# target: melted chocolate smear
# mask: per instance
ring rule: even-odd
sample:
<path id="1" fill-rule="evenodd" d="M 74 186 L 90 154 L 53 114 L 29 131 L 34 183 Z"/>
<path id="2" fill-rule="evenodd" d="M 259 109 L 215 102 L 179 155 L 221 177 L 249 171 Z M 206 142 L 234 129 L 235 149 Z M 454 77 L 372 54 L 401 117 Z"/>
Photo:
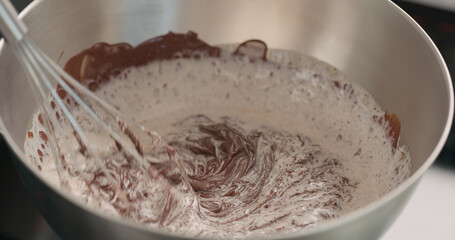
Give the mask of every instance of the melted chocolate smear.
<path id="1" fill-rule="evenodd" d="M 200 132 L 204 133 L 204 137 L 197 139 L 189 139 L 189 143 L 184 147 L 191 151 L 195 155 L 210 159 L 207 164 L 206 168 L 189 176 L 191 185 L 195 191 L 211 191 L 218 188 L 227 182 L 231 182 L 246 175 L 254 165 L 256 161 L 256 154 L 257 140 L 260 135 L 260 132 L 253 132 L 247 136 L 223 123 L 220 124 L 202 125 L 198 126 Z M 218 145 L 218 151 L 216 150 Z"/>
<path id="2" fill-rule="evenodd" d="M 396 149 L 398 145 L 398 141 L 399 139 L 401 127 L 401 123 L 397 115 L 393 113 L 392 114 L 386 113 L 385 112 L 384 117 L 385 121 L 388 123 L 387 128 L 387 133 L 392 139 L 392 143 L 393 149 Z"/>
<path id="3" fill-rule="evenodd" d="M 384 126 L 386 130 L 387 136 L 391 138 L 391 142 L 393 151 L 395 151 L 398 146 L 398 143 L 400 135 L 401 127 L 401 123 L 397 115 L 393 113 L 392 114 L 386 113 L 382 116 L 380 116 L 374 115 L 373 118 L 377 123 Z"/>
<path id="4" fill-rule="evenodd" d="M 254 61 L 254 58 L 259 58 L 263 60 L 266 60 L 267 48 L 268 50 L 266 43 L 260 40 L 254 39 L 253 40 L 249 40 L 244 42 L 237 47 L 234 53 L 234 55 L 238 55 L 243 56 L 245 55 L 251 57 L 251 60 Z"/>
<path id="5" fill-rule="evenodd" d="M 221 51 L 220 48 L 213 47 L 202 41 L 198 38 L 196 33 L 190 31 L 185 34 L 181 34 L 170 32 L 168 34 L 149 39 L 134 47 L 127 43 L 108 44 L 104 42 L 100 42 L 74 56 L 65 64 L 64 69 L 67 72 L 74 78 L 79 81 L 93 91 L 98 89 L 99 85 L 108 81 L 112 76 L 116 76 L 121 73 L 124 69 L 135 66 L 143 66 L 152 61 L 169 60 L 180 58 L 193 58 L 197 59 L 203 56 L 218 57 Z M 60 87 L 58 87 L 60 97 L 65 98 L 66 92 Z"/>
<path id="6" fill-rule="evenodd" d="M 336 217 L 335 212 L 352 199 L 351 191 L 356 188 L 357 183 L 340 174 L 341 164 L 339 160 L 327 157 L 321 159 L 318 146 L 301 136 L 278 132 L 266 133 L 254 130 L 247 132 L 226 122 L 216 123 L 204 116 L 196 116 L 198 124 L 193 124 L 188 136 L 182 139 L 173 139 L 169 143 L 184 158 L 185 170 L 190 184 L 199 200 L 199 215 L 212 222 L 213 226 L 234 223 L 255 213 L 280 211 L 291 205 L 296 207 L 271 219 L 265 219 L 260 225 L 253 220 L 249 226 L 245 226 L 245 231 L 252 231 L 264 228 L 291 217 L 290 224 L 297 228 L 302 228 L 314 225 L 316 220 L 308 222 L 298 222 L 307 213 L 296 211 L 297 206 L 304 206 L 307 212 L 324 209 L 315 219 L 326 219 Z M 70 75 L 93 91 L 99 88 L 100 84 L 108 82 L 110 78 L 119 74 L 126 68 L 145 65 L 150 62 L 183 58 L 219 57 L 222 49 L 211 46 L 197 38 L 197 33 L 180 34 L 169 32 L 168 34 L 150 39 L 134 47 L 126 43 L 109 44 L 101 42 L 96 44 L 71 58 L 66 64 L 64 68 Z M 138 171 L 126 164 L 121 166 L 108 165 L 110 170 L 124 189 L 134 189 L 140 181 Z M 106 182 L 104 174 L 100 172 L 95 174 L 92 181 L 114 201 L 113 205 L 122 215 L 133 218 L 135 211 L 123 205 L 118 199 L 114 199 L 114 187 Z M 266 44 L 259 40 L 250 40 L 239 45 L 233 54 L 250 56 L 252 61 L 257 58 L 266 60 L 267 48 Z M 163 226 L 172 221 L 178 216 L 170 217 L 171 212 L 179 211 L 173 195 L 169 194 L 168 201 L 163 202 L 163 212 L 156 218 L 140 215 L 136 217 L 145 223 L 158 223 Z M 181 173 L 171 160 L 152 164 L 158 171 L 176 185 L 182 181 Z M 400 129 L 400 122 L 395 114 L 387 114 L 380 117 L 376 116 L 378 123 L 388 122 L 388 133 L 393 139 L 393 147 L 397 146 Z M 275 179 L 270 180 L 270 175 L 283 155 L 293 160 L 285 166 Z M 128 197 L 130 201 L 140 201 L 152 193 L 131 191 Z M 305 188 L 314 182 L 326 183 L 330 181 L 332 185 L 325 185 L 318 190 Z M 307 199 L 316 194 L 322 194 L 324 201 L 314 204 Z M 338 82 L 334 82 L 334 86 L 349 92 L 348 86 L 341 86 Z M 63 98 L 67 95 L 64 90 L 58 87 L 59 94 Z M 163 153 L 164 158 L 168 158 L 167 153 Z M 237 212 L 245 209 L 249 211 Z"/>
<path id="7" fill-rule="evenodd" d="M 319 147 L 300 135 L 296 135 L 264 129 L 265 133 L 257 130 L 246 131 L 231 122 L 215 122 L 203 115 L 196 115 L 188 118 L 177 124 L 183 128 L 176 134 L 167 137 L 172 140 L 168 143 L 180 153 L 184 160 L 187 177 L 199 200 L 200 206 L 199 215 L 216 226 L 222 227 L 222 224 L 233 224 L 237 221 L 244 219 L 250 224 L 254 223 L 253 216 L 261 212 L 268 213 L 279 211 L 282 215 L 260 224 L 248 225 L 249 231 L 259 230 L 274 224 L 293 214 L 293 208 L 282 210 L 289 206 L 301 207 L 305 206 L 309 211 L 323 209 L 320 215 L 314 217 L 319 220 L 336 217 L 335 212 L 341 209 L 344 204 L 352 198 L 351 191 L 357 187 L 357 183 L 353 182 L 339 172 L 342 166 L 338 159 L 321 157 Z M 153 163 L 167 179 L 177 180 L 174 170 L 177 166 L 172 162 L 168 161 L 164 163 Z M 306 199 L 323 194 L 318 203 Z M 314 189 L 310 186 L 315 183 L 329 183 L 318 188 Z M 294 227 L 301 227 L 296 223 Z"/>

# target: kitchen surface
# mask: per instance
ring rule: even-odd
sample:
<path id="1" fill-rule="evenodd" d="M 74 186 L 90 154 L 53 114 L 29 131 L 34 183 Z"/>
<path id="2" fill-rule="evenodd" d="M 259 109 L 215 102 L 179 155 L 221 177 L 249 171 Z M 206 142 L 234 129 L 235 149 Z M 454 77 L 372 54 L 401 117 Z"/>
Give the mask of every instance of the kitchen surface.
<path id="1" fill-rule="evenodd" d="M 454 239 L 455 233 L 455 204 L 455 135 L 453 129 L 443 150 L 435 163 L 423 177 L 415 192 L 397 220 L 381 239 L 386 240 L 410 239 L 419 240 L 430 239 L 445 240 Z M 37 211 L 32 202 L 25 192 L 16 173 L 12 160 L 13 156 L 2 137 L 0 136 L 0 178 L 0 239 L 20 240 L 25 239 L 59 239 Z M 450 72 L 455 76 L 455 0 L 409 0 L 407 1 L 394 1 L 415 19 L 429 35 L 438 47 L 447 63 Z M 31 1 L 19 0 L 12 0 L 18 10 L 22 9 Z"/>

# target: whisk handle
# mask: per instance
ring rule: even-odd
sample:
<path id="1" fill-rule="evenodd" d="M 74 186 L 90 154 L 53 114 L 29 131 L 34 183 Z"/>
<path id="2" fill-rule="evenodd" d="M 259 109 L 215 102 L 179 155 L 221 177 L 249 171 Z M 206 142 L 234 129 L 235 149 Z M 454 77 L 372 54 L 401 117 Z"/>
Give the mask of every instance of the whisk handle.
<path id="1" fill-rule="evenodd" d="M 12 4 L 9 0 L 0 0 L 0 29 L 7 41 L 12 42 L 18 42 L 22 40 L 26 33 L 27 29 L 25 25 L 22 21 L 18 19 L 18 15 L 16 10 Z"/>

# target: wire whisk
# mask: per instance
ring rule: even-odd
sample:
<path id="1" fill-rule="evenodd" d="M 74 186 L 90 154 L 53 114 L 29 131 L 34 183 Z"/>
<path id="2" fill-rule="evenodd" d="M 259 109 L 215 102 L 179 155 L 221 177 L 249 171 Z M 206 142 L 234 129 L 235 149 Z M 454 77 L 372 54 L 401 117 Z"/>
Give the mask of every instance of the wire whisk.
<path id="1" fill-rule="evenodd" d="M 85 181 L 90 192 L 95 199 L 104 197 L 114 203 L 128 215 L 134 215 L 131 203 L 139 196 L 132 196 L 138 193 L 133 190 L 126 190 L 125 184 L 119 178 L 113 167 L 121 167 L 126 163 L 136 168 L 147 181 L 158 183 L 163 197 L 181 193 L 181 190 L 175 191 L 171 184 L 150 162 L 154 155 L 149 153 L 155 151 L 165 151 L 172 162 L 176 165 L 181 177 L 184 191 L 192 191 L 189 183 L 185 176 L 181 159 L 174 149 L 157 133 L 140 125 L 96 95 L 67 73 L 33 43 L 27 35 L 27 29 L 23 22 L 17 18 L 17 13 L 11 3 L 7 0 L 0 0 L 0 28 L 10 46 L 24 69 L 43 117 L 44 126 L 48 135 L 53 157 L 62 186 L 65 185 L 67 180 L 74 176 L 79 176 Z M 73 115 L 71 109 L 76 105 L 105 130 L 115 143 L 115 148 L 110 150 L 123 157 L 120 161 L 104 157 L 92 147 L 84 130 Z M 73 128 L 74 137 L 79 147 L 79 152 L 85 159 L 84 163 L 79 163 L 72 159 L 66 159 L 62 153 L 55 133 L 68 124 Z M 61 87 L 73 104 L 69 104 L 60 96 L 56 86 Z M 105 177 L 104 183 L 97 186 L 89 183 L 100 177 Z M 107 186 L 111 188 L 111 192 L 105 196 L 99 190 Z M 157 201 L 163 204 L 158 208 L 165 209 L 168 202 L 160 198 Z M 63 116 L 55 113 L 60 111 Z"/>

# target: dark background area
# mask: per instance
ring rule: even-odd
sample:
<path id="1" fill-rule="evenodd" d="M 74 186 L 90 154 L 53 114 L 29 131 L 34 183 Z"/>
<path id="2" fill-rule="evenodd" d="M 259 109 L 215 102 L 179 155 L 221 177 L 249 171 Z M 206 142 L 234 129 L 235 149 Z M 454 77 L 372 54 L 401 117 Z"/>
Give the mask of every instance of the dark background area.
<path id="1" fill-rule="evenodd" d="M 31 200 L 26 193 L 16 173 L 13 163 L 14 156 L 6 144 L 2 136 L 0 135 L 0 174 L 0 239 L 58 239 L 37 211 Z M 394 1 L 413 17 L 425 30 L 430 36 L 438 47 L 446 61 L 452 75 L 455 76 L 455 12 L 423 6 L 401 1 Z M 455 146 L 454 131 L 453 128 L 445 147 L 438 158 L 435 164 L 441 167 L 455 170 Z M 19 12 L 30 3 L 30 0 L 11 0 Z"/>

